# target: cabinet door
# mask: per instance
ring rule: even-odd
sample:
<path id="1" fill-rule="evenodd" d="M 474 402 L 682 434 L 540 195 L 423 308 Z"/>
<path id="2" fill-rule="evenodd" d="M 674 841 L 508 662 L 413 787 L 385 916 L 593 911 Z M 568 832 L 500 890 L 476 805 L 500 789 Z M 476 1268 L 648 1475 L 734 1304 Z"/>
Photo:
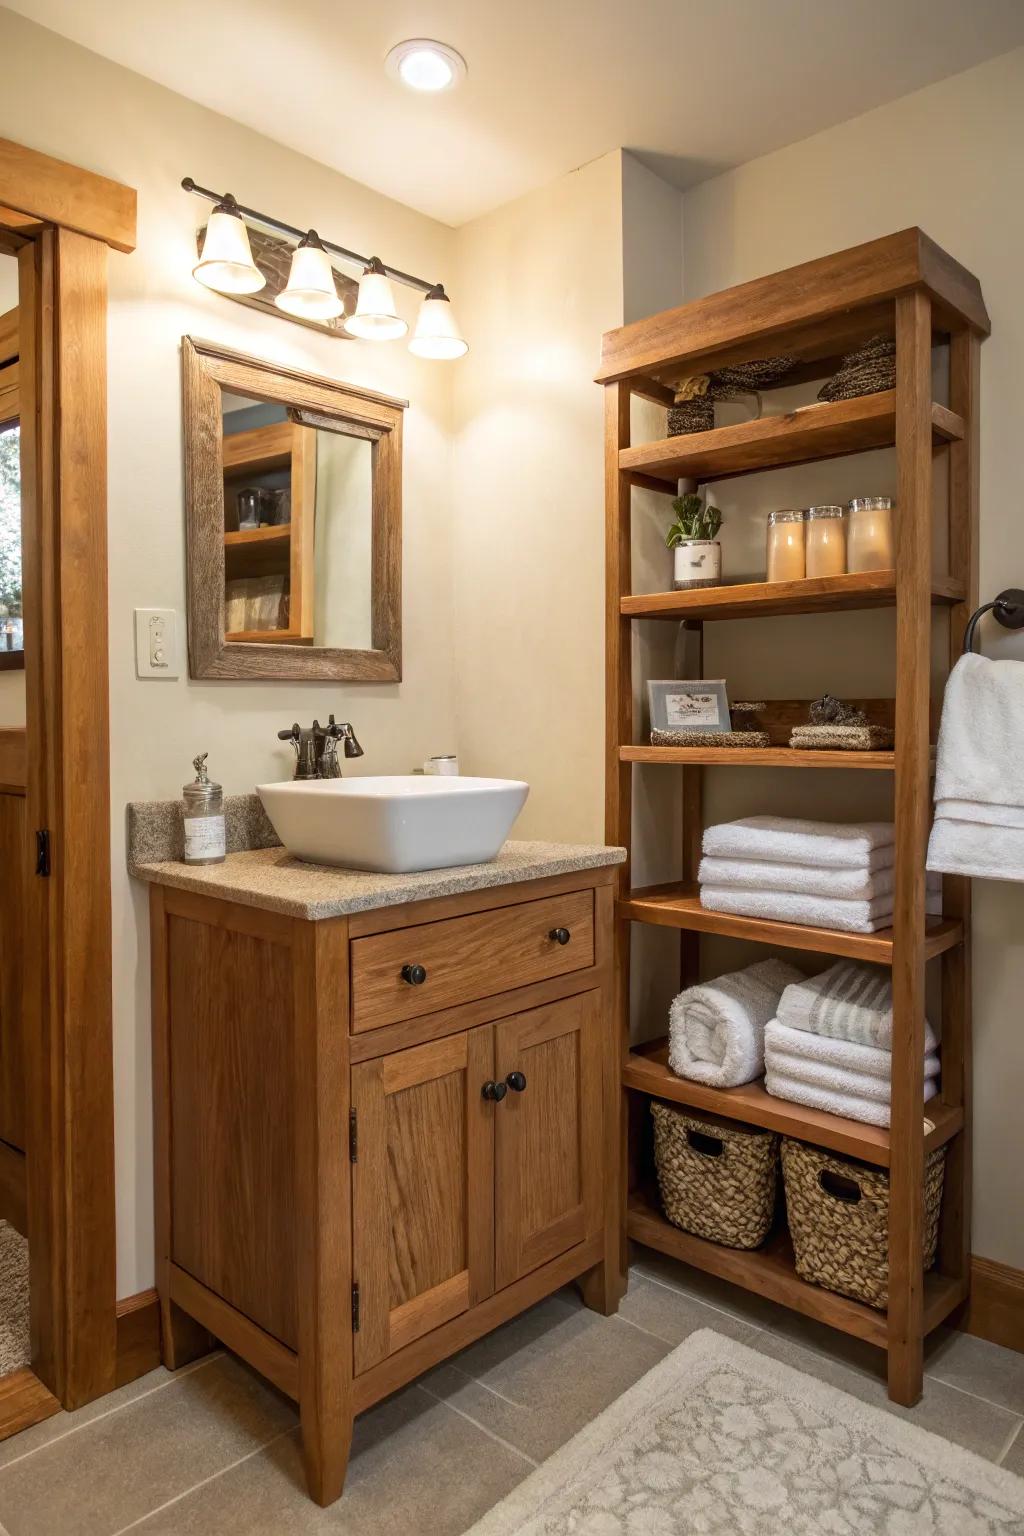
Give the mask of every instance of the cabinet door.
<path id="1" fill-rule="evenodd" d="M 352 1102 L 356 1115 L 357 1152 L 353 1173 L 353 1277 L 359 1288 L 359 1328 L 354 1337 L 355 1371 L 360 1372 L 489 1296 L 493 1289 L 494 1243 L 493 1174 L 493 1120 L 496 1106 L 482 1097 L 482 1085 L 493 1076 L 493 1029 L 486 1026 L 353 1067 Z"/>
<path id="2" fill-rule="evenodd" d="M 521 1089 L 512 1086 L 495 1111 L 495 1285 L 499 1290 L 598 1231 L 601 1223 L 601 1179 L 602 1113 L 599 992 L 589 992 L 505 1019 L 495 1025 L 495 1078 L 501 1082 L 518 1072 L 526 1081 Z"/>

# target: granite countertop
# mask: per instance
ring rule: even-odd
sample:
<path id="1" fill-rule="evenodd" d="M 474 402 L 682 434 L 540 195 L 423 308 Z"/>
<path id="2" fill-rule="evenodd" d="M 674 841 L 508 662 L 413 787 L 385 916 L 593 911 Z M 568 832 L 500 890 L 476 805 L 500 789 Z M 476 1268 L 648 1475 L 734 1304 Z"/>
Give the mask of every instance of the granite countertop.
<path id="1" fill-rule="evenodd" d="M 190 865 L 178 860 L 131 859 L 131 873 L 142 880 L 218 897 L 296 917 L 317 920 L 415 901 L 436 898 L 622 863 L 626 856 L 623 848 L 528 841 L 507 841 L 493 862 L 399 875 L 364 872 L 311 864 L 292 857 L 279 845 L 229 853 L 223 863 L 203 866 Z"/>

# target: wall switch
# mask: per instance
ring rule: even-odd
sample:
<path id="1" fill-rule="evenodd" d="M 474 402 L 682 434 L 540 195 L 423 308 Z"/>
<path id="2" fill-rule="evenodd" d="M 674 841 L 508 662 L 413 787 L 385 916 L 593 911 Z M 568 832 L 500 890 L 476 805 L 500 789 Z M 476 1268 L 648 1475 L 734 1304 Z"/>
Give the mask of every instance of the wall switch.
<path id="1" fill-rule="evenodd" d="M 178 658 L 176 610 L 171 609 L 139 608 L 134 610 L 135 624 L 136 673 L 139 678 L 156 678 L 175 679 L 180 676 Z"/>

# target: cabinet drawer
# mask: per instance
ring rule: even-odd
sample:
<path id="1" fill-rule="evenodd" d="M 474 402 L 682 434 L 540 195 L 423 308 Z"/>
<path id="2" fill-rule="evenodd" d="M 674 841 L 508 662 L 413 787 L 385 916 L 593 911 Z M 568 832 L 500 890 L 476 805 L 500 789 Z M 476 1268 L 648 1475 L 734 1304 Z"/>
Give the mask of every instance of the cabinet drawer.
<path id="1" fill-rule="evenodd" d="M 594 965 L 594 927 L 593 890 L 581 891 L 354 940 L 351 946 L 352 1030 L 367 1031 Z M 553 935 L 557 929 L 568 931 L 568 942 L 560 943 Z M 419 983 L 411 979 L 420 973 L 412 968 L 421 967 L 425 975 Z"/>

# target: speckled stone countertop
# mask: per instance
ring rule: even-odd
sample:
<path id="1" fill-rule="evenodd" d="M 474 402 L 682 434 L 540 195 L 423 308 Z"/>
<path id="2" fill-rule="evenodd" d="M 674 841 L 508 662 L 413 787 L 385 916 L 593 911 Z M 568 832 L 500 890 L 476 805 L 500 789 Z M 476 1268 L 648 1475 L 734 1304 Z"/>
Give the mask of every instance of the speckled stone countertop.
<path id="1" fill-rule="evenodd" d="M 221 865 L 195 866 L 176 860 L 154 862 L 132 861 L 131 873 L 142 880 L 223 898 L 290 916 L 316 920 L 415 901 L 447 896 L 622 863 L 626 857 L 624 848 L 525 841 L 508 841 L 490 863 L 398 875 L 365 872 L 313 865 L 294 858 L 278 845 L 229 854 Z"/>

